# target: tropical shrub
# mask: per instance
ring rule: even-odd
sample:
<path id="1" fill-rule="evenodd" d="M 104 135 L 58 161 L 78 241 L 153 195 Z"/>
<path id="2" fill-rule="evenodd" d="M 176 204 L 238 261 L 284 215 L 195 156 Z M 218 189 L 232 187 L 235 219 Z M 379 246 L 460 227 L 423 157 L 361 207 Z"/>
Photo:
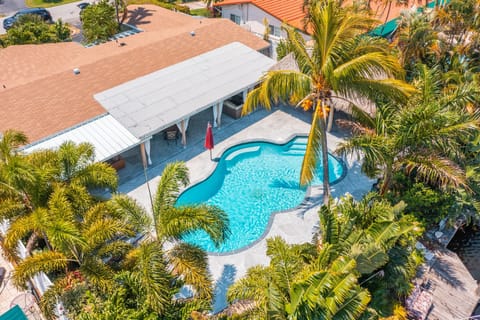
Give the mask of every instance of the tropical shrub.
<path id="1" fill-rule="evenodd" d="M 49 24 L 45 22 L 38 15 L 23 15 L 18 20 L 7 32 L 7 38 L 4 40 L 7 45 L 33 44 L 59 42 L 70 40 L 70 30 L 60 19 L 54 24 Z"/>
<path id="2" fill-rule="evenodd" d="M 371 194 L 358 202 L 351 197 L 343 198 L 336 203 L 332 201 L 320 208 L 320 229 L 312 243 L 289 245 L 279 237 L 267 240 L 267 255 L 271 258 L 268 266 L 256 266 L 249 269 L 246 276 L 235 283 L 228 291 L 229 302 L 239 299 L 254 301 L 255 308 L 243 315 L 243 319 L 367 319 L 372 316 L 388 316 L 394 313 L 399 303 L 411 290 L 410 280 L 415 276 L 416 269 L 422 258 L 415 250 L 415 243 L 422 230 L 412 216 L 403 214 L 404 204 L 392 206 L 385 200 L 378 199 L 377 195 Z"/>
<path id="3" fill-rule="evenodd" d="M 88 6 L 82 11 L 81 16 L 82 26 L 83 30 L 84 42 L 91 43 L 105 41 L 110 37 L 117 33 L 119 29 L 117 18 L 114 6 L 110 4 L 107 0 L 103 0 L 95 4 Z"/>

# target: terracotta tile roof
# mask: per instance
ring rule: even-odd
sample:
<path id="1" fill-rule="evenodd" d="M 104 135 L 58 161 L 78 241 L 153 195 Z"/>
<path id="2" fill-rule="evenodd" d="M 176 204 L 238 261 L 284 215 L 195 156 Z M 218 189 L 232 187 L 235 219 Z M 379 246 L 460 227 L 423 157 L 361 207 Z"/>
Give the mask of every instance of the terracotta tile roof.
<path id="1" fill-rule="evenodd" d="M 0 132 L 10 128 L 24 131 L 32 142 L 91 119 L 107 112 L 93 98 L 94 94 L 219 47 L 234 41 L 238 41 L 256 50 L 264 49 L 268 44 L 230 21 L 223 19 L 199 19 L 167 10 L 152 5 L 130 6 L 131 13 L 129 22 L 146 31 L 120 40 L 126 44 L 120 47 L 116 42 L 110 42 L 90 48 L 85 48 L 76 43 L 66 43 L 39 45 L 11 46 L 0 51 L 0 99 L 2 106 L 0 110 Z M 72 73 L 74 68 L 80 68 L 79 76 Z M 190 35 L 191 30 L 195 30 L 195 37 Z"/>
<path id="2" fill-rule="evenodd" d="M 251 3 L 259 8 L 283 22 L 284 22 L 294 27 L 302 30 L 304 29 L 303 18 L 305 17 L 305 13 L 303 10 L 303 0 L 224 0 L 213 5 L 217 6 L 221 6 L 239 4 L 247 3 Z"/>
<path id="3" fill-rule="evenodd" d="M 220 7 L 222 6 L 249 3 L 253 4 L 267 13 L 275 17 L 281 21 L 301 30 L 304 30 L 304 24 L 303 19 L 305 16 L 303 9 L 304 0 L 224 0 L 213 5 Z M 371 0 L 370 5 L 375 16 L 381 23 L 385 23 L 385 19 L 391 20 L 399 16 L 401 10 L 410 8 L 415 5 L 420 6 L 424 5 L 424 1 L 418 0 L 406 0 L 401 3 L 393 2 L 389 10 L 385 5 L 385 1 L 381 0 Z M 350 5 L 352 1 L 346 0 L 344 5 Z"/>

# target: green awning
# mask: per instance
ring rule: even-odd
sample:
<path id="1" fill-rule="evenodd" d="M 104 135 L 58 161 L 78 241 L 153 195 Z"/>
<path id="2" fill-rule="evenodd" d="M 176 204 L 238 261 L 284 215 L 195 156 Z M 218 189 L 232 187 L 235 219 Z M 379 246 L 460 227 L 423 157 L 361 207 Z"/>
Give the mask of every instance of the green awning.
<path id="1" fill-rule="evenodd" d="M 451 1 L 449 0 L 435 0 L 437 1 L 433 1 L 429 3 L 428 3 L 426 7 L 429 8 L 434 8 L 436 4 L 439 6 L 443 6 L 449 3 Z"/>
<path id="2" fill-rule="evenodd" d="M 0 320 L 28 320 L 28 319 L 23 312 L 21 308 L 17 305 L 15 305 L 15 306 L 2 315 L 0 315 Z"/>
<path id="3" fill-rule="evenodd" d="M 400 18 L 398 17 L 396 18 L 391 20 L 375 28 L 371 31 L 369 33 L 370 36 L 374 36 L 388 38 L 395 32 L 398 26 L 398 23 Z M 451 1 L 449 0 L 436 0 L 427 4 L 426 8 L 434 8 L 436 4 L 439 6 L 443 6 L 449 3 Z M 424 6 L 417 9 L 419 12 L 423 11 Z"/>
<path id="4" fill-rule="evenodd" d="M 396 18 L 389 21 L 388 22 L 377 27 L 370 32 L 370 35 L 373 36 L 388 38 L 390 36 L 395 32 L 398 26 L 398 24 L 399 18 Z"/>

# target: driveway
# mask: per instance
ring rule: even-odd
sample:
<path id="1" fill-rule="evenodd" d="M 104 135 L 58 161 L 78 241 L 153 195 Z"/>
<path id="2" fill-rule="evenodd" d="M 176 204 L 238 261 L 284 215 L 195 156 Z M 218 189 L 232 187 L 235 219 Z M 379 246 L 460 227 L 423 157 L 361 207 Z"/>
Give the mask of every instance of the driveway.
<path id="1" fill-rule="evenodd" d="M 81 23 L 79 18 L 80 10 L 77 5 L 82 2 L 93 2 L 93 0 L 89 1 L 81 1 L 70 3 L 64 5 L 48 8 L 47 9 L 51 14 L 54 21 L 55 21 L 61 18 L 64 22 L 68 23 L 75 26 L 75 27 L 79 28 L 81 27 Z M 3 34 L 7 32 L 3 28 L 3 21 L 5 17 L 0 18 L 0 34 Z M 23 3 L 23 0 L 0 0 L 0 1 L 11 2 L 17 1 Z M 10 12 L 5 16 L 9 16 L 17 11 L 23 7 L 16 9 L 12 12 Z M 3 13 L 2 9 L 2 5 L 0 5 L 0 13 Z"/>
<path id="2" fill-rule="evenodd" d="M 24 0 L 0 0 L 0 14 L 3 15 L 7 16 L 21 9 L 26 8 Z"/>

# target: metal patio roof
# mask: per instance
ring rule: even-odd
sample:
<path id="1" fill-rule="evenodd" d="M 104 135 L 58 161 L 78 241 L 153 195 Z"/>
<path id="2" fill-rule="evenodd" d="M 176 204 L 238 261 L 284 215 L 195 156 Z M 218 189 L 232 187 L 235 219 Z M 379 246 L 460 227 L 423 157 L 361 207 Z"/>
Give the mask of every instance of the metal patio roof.
<path id="1" fill-rule="evenodd" d="M 258 83 L 261 75 L 274 65 L 275 61 L 256 51 L 238 42 L 234 42 L 227 45 L 200 55 L 94 95 L 95 99 L 114 117 L 137 138 L 142 140 L 184 119 L 204 110 L 217 103 Z"/>
<path id="2" fill-rule="evenodd" d="M 103 161 L 109 159 L 134 146 L 139 144 L 140 140 L 135 137 L 114 118 L 111 115 L 107 114 L 62 132 L 54 136 L 49 137 L 34 144 L 25 146 L 22 150 L 28 153 L 42 149 L 51 149 L 58 148 L 64 142 L 69 140 L 76 143 L 87 142 L 91 143 L 95 148 L 95 161 Z"/>

